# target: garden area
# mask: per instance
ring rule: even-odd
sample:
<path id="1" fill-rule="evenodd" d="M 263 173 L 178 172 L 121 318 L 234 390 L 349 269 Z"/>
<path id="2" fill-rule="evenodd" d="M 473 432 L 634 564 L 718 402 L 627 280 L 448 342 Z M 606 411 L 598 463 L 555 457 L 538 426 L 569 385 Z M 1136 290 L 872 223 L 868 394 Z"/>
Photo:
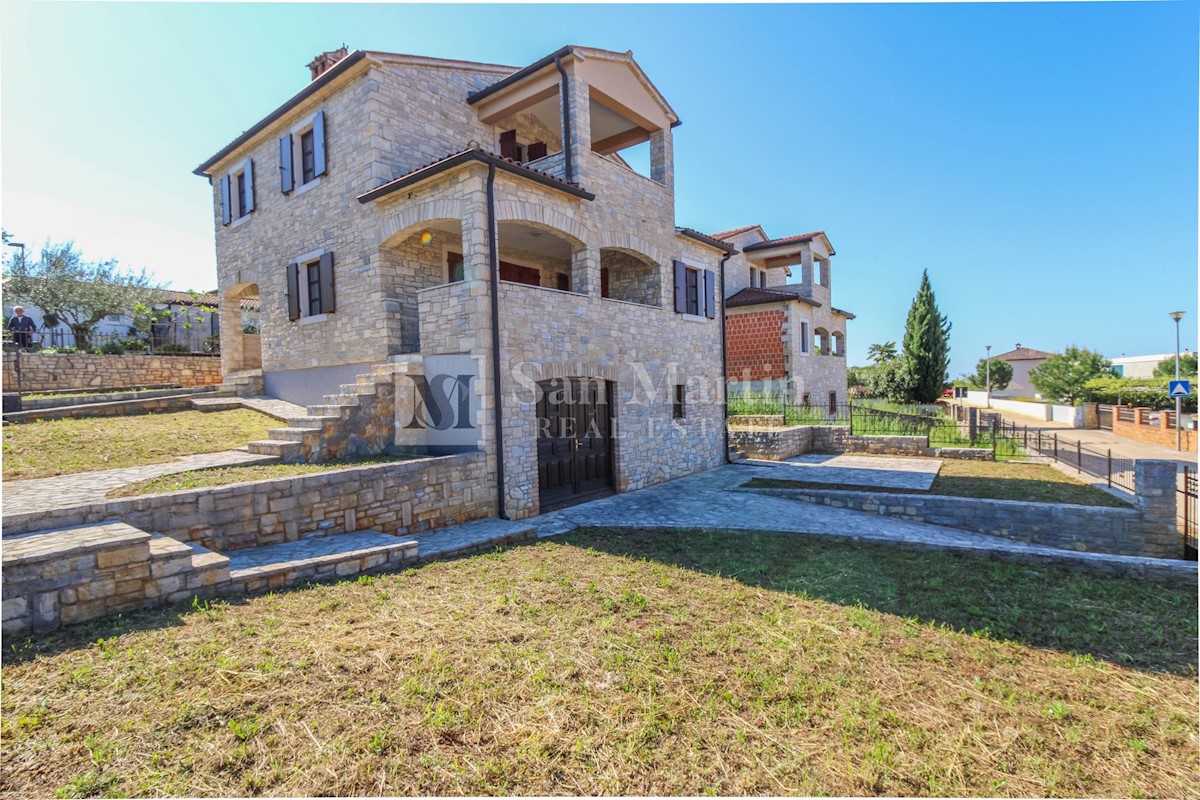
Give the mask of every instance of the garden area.
<path id="1" fill-rule="evenodd" d="M 36 639 L 5 639 L 0 785 L 8 796 L 618 795 L 1195 796 L 1197 607 L 1194 585 L 1164 584 L 932 552 L 782 534 L 590 529 L 536 545 L 244 600 L 195 604 L 98 621 Z"/>

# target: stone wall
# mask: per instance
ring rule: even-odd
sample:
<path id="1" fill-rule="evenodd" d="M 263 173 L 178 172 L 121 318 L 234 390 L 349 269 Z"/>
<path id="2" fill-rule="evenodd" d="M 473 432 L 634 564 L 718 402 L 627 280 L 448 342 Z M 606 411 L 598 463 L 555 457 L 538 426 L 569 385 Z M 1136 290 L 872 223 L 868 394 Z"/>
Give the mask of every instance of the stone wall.
<path id="1" fill-rule="evenodd" d="M 299 540 L 312 533 L 332 534 L 358 530 L 414 534 L 440 527 L 486 517 L 491 513 L 490 488 L 484 481 L 484 457 L 479 452 L 335 470 L 296 477 L 117 500 L 86 506 L 4 517 L 5 535 L 114 520 L 220 552 Z"/>
<path id="2" fill-rule="evenodd" d="M 1168 413 L 1164 411 L 1157 412 L 1159 416 L 1156 424 L 1147 423 L 1147 418 L 1153 411 L 1147 408 L 1134 408 L 1135 422 L 1121 421 L 1118 407 L 1114 409 L 1112 415 L 1113 433 L 1125 438 L 1172 449 L 1176 449 L 1176 429 L 1168 426 Z M 1179 438 L 1183 451 L 1197 453 L 1197 432 L 1189 429 L 1183 429 Z"/>
<path id="3" fill-rule="evenodd" d="M 194 394 L 157 397 L 103 402 L 38 409 L 4 414 L 4 421 L 8 423 L 24 423 L 47 420 L 139 415 L 146 414 L 179 412 L 195 410 L 192 401 Z"/>
<path id="4" fill-rule="evenodd" d="M 1181 559 L 1183 543 L 1175 523 L 1175 462 L 1138 460 L 1136 469 L 1137 507 L 1128 509 L 968 498 L 920 494 L 904 494 L 863 491 L 789 489 L 752 490 L 807 502 L 963 529 L 1033 544 L 1070 550 L 1158 558 Z"/>
<path id="5" fill-rule="evenodd" d="M 729 432 L 730 447 L 746 458 L 783 461 L 812 451 L 813 426 L 793 426 L 784 428 L 770 429 L 757 429 L 731 428 Z"/>
<path id="6" fill-rule="evenodd" d="M 927 457 L 961 460 L 994 460 L 993 450 L 981 448 L 937 448 L 929 446 L 927 436 L 911 436 L 851 435 L 849 426 L 822 426 L 812 425 L 764 428 L 734 427 L 734 421 L 765 419 L 752 417 L 730 417 L 730 447 L 742 452 L 746 457 L 773 460 L 784 460 L 810 452 Z"/>
<path id="7" fill-rule="evenodd" d="M 24 353 L 20 355 L 22 392 L 39 392 L 102 388 L 119 388 L 177 384 L 186 387 L 214 385 L 221 382 L 221 360 L 212 356 L 54 354 Z M 6 393 L 17 389 L 15 372 L 16 353 L 3 352 L 3 386 Z"/>

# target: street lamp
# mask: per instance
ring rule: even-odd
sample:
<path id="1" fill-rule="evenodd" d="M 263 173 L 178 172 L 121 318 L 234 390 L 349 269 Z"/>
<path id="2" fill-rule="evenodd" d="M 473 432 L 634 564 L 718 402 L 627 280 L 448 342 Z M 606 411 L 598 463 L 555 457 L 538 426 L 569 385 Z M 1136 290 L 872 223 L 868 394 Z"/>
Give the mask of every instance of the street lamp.
<path id="1" fill-rule="evenodd" d="M 1175 322 L 1176 328 L 1175 369 L 1175 381 L 1180 380 L 1180 331 L 1179 324 L 1185 313 L 1184 311 L 1173 311 L 1168 314 Z M 1181 451 L 1181 432 L 1182 428 L 1181 421 L 1181 398 L 1177 396 L 1175 399 L 1175 409 L 1176 445 L 1177 451 Z"/>
<path id="2" fill-rule="evenodd" d="M 20 257 L 22 266 L 23 267 L 25 263 L 25 244 L 17 242 L 8 242 L 7 245 L 13 247 L 20 248 L 21 253 Z"/>
<path id="3" fill-rule="evenodd" d="M 991 345 L 985 345 L 985 350 L 986 354 L 985 361 L 985 379 L 986 401 L 986 406 L 990 409 L 990 392 L 991 388 L 990 383 L 990 353 Z"/>

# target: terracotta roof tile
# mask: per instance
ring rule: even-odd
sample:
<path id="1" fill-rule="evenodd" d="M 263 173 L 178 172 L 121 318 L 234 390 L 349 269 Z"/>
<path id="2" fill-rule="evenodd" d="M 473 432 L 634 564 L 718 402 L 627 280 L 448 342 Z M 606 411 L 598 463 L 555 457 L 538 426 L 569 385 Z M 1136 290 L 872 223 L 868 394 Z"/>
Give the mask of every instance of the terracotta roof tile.
<path id="1" fill-rule="evenodd" d="M 993 357 L 992 358 L 1008 361 L 1023 360 L 1043 360 L 1055 354 L 1027 347 L 1018 347 L 1015 349 Z"/>
<path id="2" fill-rule="evenodd" d="M 820 303 L 800 295 L 798 291 L 778 287 L 768 288 L 751 287 L 743 289 L 726 300 L 726 308 L 792 301 L 798 301 L 816 307 L 821 307 Z"/>
<path id="3" fill-rule="evenodd" d="M 721 240 L 727 239 L 737 235 L 757 228 L 761 229 L 761 226 L 754 224 L 717 233 L 708 234 L 710 238 Z"/>
<path id="4" fill-rule="evenodd" d="M 488 161 L 509 165 L 509 171 L 518 174 L 523 174 L 546 183 L 557 185 L 577 195 L 586 195 L 588 200 L 595 198 L 577 183 L 566 181 L 548 172 L 534 168 L 513 159 L 506 158 L 481 148 L 468 148 L 453 153 L 400 175 L 385 183 L 358 196 L 358 200 L 363 203 L 385 195 L 407 183 L 411 183 L 413 178 L 427 172 L 432 176 L 444 169 L 456 166 L 455 162 L 464 163 L 469 160 Z"/>

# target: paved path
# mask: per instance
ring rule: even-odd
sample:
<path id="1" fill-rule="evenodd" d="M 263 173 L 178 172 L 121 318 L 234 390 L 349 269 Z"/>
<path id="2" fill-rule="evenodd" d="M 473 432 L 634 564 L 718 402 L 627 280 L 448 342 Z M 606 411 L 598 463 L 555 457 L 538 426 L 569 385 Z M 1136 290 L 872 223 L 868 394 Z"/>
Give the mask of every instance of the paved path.
<path id="1" fill-rule="evenodd" d="M 746 460 L 754 465 L 783 467 L 771 476 L 779 479 L 870 487 L 905 489 L 923 491 L 930 488 L 941 467 L 941 459 L 856 456 L 820 454 L 805 454 L 780 463 L 750 459 Z"/>
<path id="2" fill-rule="evenodd" d="M 237 405 L 254 410 L 284 421 L 291 418 L 307 416 L 307 408 L 293 403 L 276 398 L 263 396 L 256 397 L 216 397 L 212 398 L 198 397 L 193 399 L 192 403 L 194 407 L 201 409 L 205 406 L 211 406 L 223 408 Z"/>
<path id="3" fill-rule="evenodd" d="M 0 487 L 3 514 L 14 515 L 99 502 L 113 489 L 150 478 L 197 469 L 212 467 L 272 463 L 278 461 L 277 457 L 252 454 L 240 449 L 213 453 L 184 456 L 165 463 L 81 473 L 56 477 L 18 481 L 5 481 Z"/>
<path id="4" fill-rule="evenodd" d="M 737 489 L 753 477 L 777 478 L 791 474 L 795 466 L 757 462 L 728 465 L 637 491 L 620 494 L 549 513 L 529 520 L 538 527 L 539 538 L 563 534 L 577 527 L 599 526 L 655 528 L 702 528 L 735 531 L 770 531 L 808 535 L 847 536 L 864 540 L 905 543 L 910 545 L 1002 554 L 1021 560 L 1049 558 L 1059 561 L 1088 562 L 1104 570 L 1131 566 L 1196 574 L 1196 563 L 1072 551 L 1027 544 L 992 536 L 872 514 L 804 503 Z"/>

